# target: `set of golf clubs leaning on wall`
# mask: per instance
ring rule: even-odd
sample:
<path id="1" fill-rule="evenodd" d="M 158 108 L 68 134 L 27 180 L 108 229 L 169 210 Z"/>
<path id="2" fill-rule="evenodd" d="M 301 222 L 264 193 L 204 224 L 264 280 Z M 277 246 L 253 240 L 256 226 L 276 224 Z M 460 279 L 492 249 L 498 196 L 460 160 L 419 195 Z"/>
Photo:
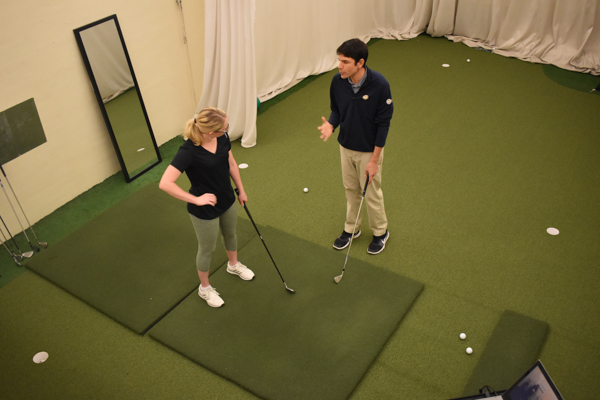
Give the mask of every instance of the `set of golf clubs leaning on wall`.
<path id="1" fill-rule="evenodd" d="M 339 283 L 342 280 L 348 260 L 348 258 L 354 235 L 360 214 L 363 202 L 366 192 L 369 181 L 369 178 L 367 177 L 362 196 L 355 224 L 350 240 L 342 272 L 340 275 L 334 277 L 335 283 Z M 295 291 L 288 287 L 275 262 L 270 252 L 267 247 L 265 242 L 256 225 L 246 205 L 244 203 L 244 208 L 257 233 L 261 240 L 283 283 L 286 290 L 287 290 L 291 293 L 295 293 Z M 239 191 L 236 187 L 235 192 L 239 197 Z"/>
<path id="2" fill-rule="evenodd" d="M 0 219 L 4 227 L 16 249 L 16 252 L 7 246 L 8 240 L 3 230 L 0 227 L 0 231 L 2 234 L 2 245 L 11 256 L 17 265 L 21 266 L 21 262 L 25 258 L 29 258 L 33 256 L 34 252 L 39 252 L 40 248 L 33 244 L 29 237 L 25 228 L 24 228 L 18 213 L 15 209 L 7 191 L 3 183 L 3 179 L 0 177 L 0 185 L 15 216 L 27 241 L 32 250 L 33 251 L 22 252 L 1 215 L 0 214 Z M 38 245 L 43 248 L 47 248 L 48 244 L 39 240 L 29 221 L 3 168 L 0 165 L 0 169 L 14 197 L 21 211 L 22 215 L 26 221 L 29 229 L 32 233 Z"/>

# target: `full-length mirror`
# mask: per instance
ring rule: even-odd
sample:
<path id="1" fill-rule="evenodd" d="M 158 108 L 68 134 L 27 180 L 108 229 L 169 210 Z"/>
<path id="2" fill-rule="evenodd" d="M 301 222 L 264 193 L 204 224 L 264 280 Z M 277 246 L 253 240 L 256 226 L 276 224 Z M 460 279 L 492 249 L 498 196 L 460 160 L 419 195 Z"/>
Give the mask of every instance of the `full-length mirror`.
<path id="1" fill-rule="evenodd" d="M 129 56 L 116 15 L 113 15 L 76 29 L 74 33 L 93 87 L 94 91 L 123 172 L 128 183 L 162 161 Z"/>

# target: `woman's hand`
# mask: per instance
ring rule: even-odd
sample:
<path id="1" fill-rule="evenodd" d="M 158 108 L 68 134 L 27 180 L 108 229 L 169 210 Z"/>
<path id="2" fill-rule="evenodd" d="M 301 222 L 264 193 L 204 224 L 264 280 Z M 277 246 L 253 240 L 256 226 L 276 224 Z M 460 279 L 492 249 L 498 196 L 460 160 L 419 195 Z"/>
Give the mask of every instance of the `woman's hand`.
<path id="1" fill-rule="evenodd" d="M 248 200 L 248 198 L 244 190 L 243 189 L 239 192 L 238 196 L 238 200 L 241 205 L 244 206 Z"/>
<path id="2" fill-rule="evenodd" d="M 215 195 L 210 193 L 206 193 L 198 197 L 196 197 L 194 204 L 198 206 L 202 206 L 207 205 L 215 206 L 217 202 L 217 199 Z"/>

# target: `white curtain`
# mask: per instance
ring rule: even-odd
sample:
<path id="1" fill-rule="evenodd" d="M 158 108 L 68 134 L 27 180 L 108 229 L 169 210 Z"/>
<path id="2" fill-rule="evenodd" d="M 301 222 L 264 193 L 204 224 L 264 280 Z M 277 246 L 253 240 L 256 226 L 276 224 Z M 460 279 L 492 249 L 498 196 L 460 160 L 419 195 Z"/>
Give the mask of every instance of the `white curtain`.
<path id="1" fill-rule="evenodd" d="M 483 2 L 479 0 L 459 0 L 456 14 L 456 25 L 453 33 L 447 37 L 451 40 L 464 43 L 472 47 L 483 47 L 501 55 L 513 57 L 532 62 L 553 64 L 561 68 L 600 75 L 600 5 L 598 0 L 489 0 Z"/>
<path id="2" fill-rule="evenodd" d="M 102 98 L 106 102 L 117 96 L 121 93 L 134 86 L 133 80 L 114 20 L 110 20 L 80 32 L 92 70 Z"/>
<path id="3" fill-rule="evenodd" d="M 409 39 L 417 36 L 425 30 L 430 20 L 432 0 L 408 0 L 404 1 L 384 0 L 360 1 L 321 0 L 288 1 L 274 0 L 256 0 L 256 23 L 255 27 L 256 73 L 258 96 L 261 101 L 267 100 L 297 83 L 308 76 L 332 70 L 337 64 L 337 57 L 335 51 L 340 44 L 349 38 L 359 38 L 366 42 L 371 38 L 402 39 Z"/>
<path id="4" fill-rule="evenodd" d="M 438 37 L 450 34 L 454 31 L 455 17 L 458 0 L 434 0 L 431 10 L 431 16 L 427 30 L 428 34 L 434 37 Z"/>
<path id="5" fill-rule="evenodd" d="M 206 18 L 206 51 L 204 87 L 199 109 L 205 106 L 217 106 L 225 110 L 230 117 L 232 139 L 242 136 L 242 146 L 250 147 L 256 144 L 256 96 L 264 102 L 309 76 L 329 71 L 337 66 L 336 48 L 344 41 L 351 38 L 360 38 L 366 42 L 372 38 L 380 38 L 402 40 L 413 38 L 426 31 L 433 36 L 445 36 L 473 47 L 479 46 L 490 49 L 499 54 L 534 62 L 550 63 L 566 69 L 600 74 L 600 0 L 354 0 L 205 0 Z"/>
<path id="6" fill-rule="evenodd" d="M 257 109 L 256 94 L 256 81 L 254 51 L 254 30 L 255 0 L 205 0 L 205 67 L 203 91 L 196 113 L 205 107 L 218 107 L 227 113 L 230 126 L 229 135 L 232 140 L 241 138 L 242 147 L 251 147 L 256 145 L 256 113 Z"/>

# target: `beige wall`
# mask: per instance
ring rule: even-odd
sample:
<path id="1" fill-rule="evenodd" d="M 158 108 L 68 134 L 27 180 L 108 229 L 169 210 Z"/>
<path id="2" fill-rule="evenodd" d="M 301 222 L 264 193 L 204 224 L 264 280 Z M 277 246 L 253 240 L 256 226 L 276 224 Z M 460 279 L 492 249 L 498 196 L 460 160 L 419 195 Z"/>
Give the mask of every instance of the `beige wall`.
<path id="1" fill-rule="evenodd" d="M 121 169 L 97 104 L 73 33 L 74 29 L 113 14 L 117 15 L 156 138 L 159 146 L 182 132 L 183 122 L 194 114 L 202 88 L 204 45 L 204 2 L 195 0 L 184 4 L 185 24 L 188 44 L 184 43 L 183 17 L 176 1 L 140 0 L 118 1 L 57 0 L 50 2 L 23 0 L 3 2 L 0 6 L 0 79 L 1 85 L 0 110 L 5 110 L 30 98 L 34 98 L 47 139 L 46 143 L 6 164 L 4 168 L 32 224 Z M 14 233 L 20 230 L 3 193 L 0 193 L 0 213 Z"/>

